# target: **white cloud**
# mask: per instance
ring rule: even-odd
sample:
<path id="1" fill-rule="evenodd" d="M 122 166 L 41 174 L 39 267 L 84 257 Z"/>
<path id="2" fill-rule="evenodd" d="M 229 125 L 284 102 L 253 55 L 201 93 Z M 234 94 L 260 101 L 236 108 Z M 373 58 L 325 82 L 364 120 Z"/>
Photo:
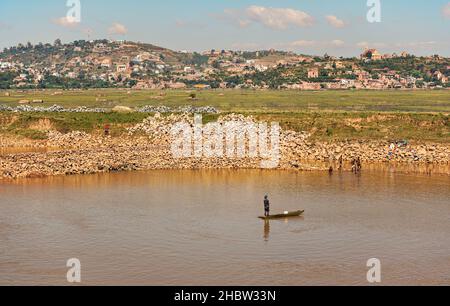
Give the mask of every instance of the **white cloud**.
<path id="1" fill-rule="evenodd" d="M 326 16 L 326 19 L 330 26 L 337 28 L 341 28 L 345 27 L 346 23 L 344 21 L 333 15 L 330 15 Z"/>
<path id="2" fill-rule="evenodd" d="M 345 45 L 345 42 L 341 40 L 333 40 L 332 42 L 331 40 L 331 45 L 335 46 L 336 47 L 341 47 Z"/>
<path id="3" fill-rule="evenodd" d="M 112 26 L 108 29 L 109 34 L 116 35 L 124 35 L 128 33 L 128 29 L 122 24 L 116 22 L 112 24 Z"/>
<path id="4" fill-rule="evenodd" d="M 444 17 L 449 18 L 450 18 L 450 2 L 448 3 L 443 7 L 442 12 L 444 16 Z"/>
<path id="5" fill-rule="evenodd" d="M 370 43 L 365 41 L 361 42 L 359 42 L 355 45 L 358 47 L 363 48 L 369 48 Z"/>
<path id="6" fill-rule="evenodd" d="M 60 26 L 68 28 L 72 28 L 76 27 L 79 23 L 74 18 L 66 17 L 62 17 L 54 19 L 53 18 L 53 23 Z"/>
<path id="7" fill-rule="evenodd" d="M 312 47 L 317 45 L 318 43 L 317 41 L 305 40 L 299 40 L 297 41 L 291 42 L 290 45 L 292 47 Z"/>
<path id="8" fill-rule="evenodd" d="M 290 26 L 305 27 L 310 26 L 314 24 L 314 18 L 308 14 L 302 11 L 289 8 L 276 8 L 257 6 L 253 5 L 246 9 L 246 14 L 251 21 L 263 24 L 264 25 L 269 28 L 281 30 L 289 28 Z"/>
<path id="9" fill-rule="evenodd" d="M 252 5 L 242 10 L 234 9 L 225 9 L 222 15 L 218 15 L 219 19 L 230 21 L 243 29 L 253 23 L 262 25 L 268 28 L 278 30 L 284 30 L 293 27 L 306 27 L 314 25 L 314 18 L 308 14 L 302 11 L 289 8 L 275 8 Z"/>
<path id="10" fill-rule="evenodd" d="M 176 23 L 176 26 L 181 28 L 186 26 L 187 24 L 187 22 L 183 20 L 176 20 L 175 25 Z"/>
<path id="11" fill-rule="evenodd" d="M 251 22 L 248 20 L 238 20 L 238 23 L 239 27 L 244 28 L 250 25 Z"/>
<path id="12" fill-rule="evenodd" d="M 303 40 L 299 40 L 291 42 L 287 44 L 280 44 L 279 46 L 283 48 L 293 49 L 304 48 L 332 48 L 341 47 L 345 46 L 345 42 L 341 40 L 335 39 L 337 40 L 327 41 Z"/>
<path id="13" fill-rule="evenodd" d="M 372 42 L 362 41 L 357 43 L 356 46 L 360 48 L 383 48 L 387 47 L 387 45 L 386 43 L 378 42 Z"/>
<path id="14" fill-rule="evenodd" d="M 85 35 L 89 38 L 92 36 L 94 31 L 90 28 L 84 27 L 84 28 L 80 26 L 82 24 L 79 22 L 74 18 L 69 16 L 70 17 L 65 17 L 57 18 L 52 20 L 52 23 L 65 28 L 68 28 L 75 32 L 79 32 Z"/>
<path id="15" fill-rule="evenodd" d="M 247 18 L 244 11 L 233 9 L 225 9 L 223 13 L 217 16 L 220 19 L 234 24 L 241 28 L 244 28 L 250 25 L 251 22 Z"/>
<path id="16" fill-rule="evenodd" d="M 93 35 L 94 31 L 93 29 L 89 28 L 83 28 L 85 29 L 81 29 L 81 32 L 89 37 Z"/>

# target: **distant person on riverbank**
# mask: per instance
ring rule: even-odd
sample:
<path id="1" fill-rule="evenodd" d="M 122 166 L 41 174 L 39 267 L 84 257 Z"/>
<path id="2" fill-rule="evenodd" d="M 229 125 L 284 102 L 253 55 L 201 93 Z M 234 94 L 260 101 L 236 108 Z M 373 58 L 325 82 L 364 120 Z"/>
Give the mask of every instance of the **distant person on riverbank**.
<path id="1" fill-rule="evenodd" d="M 104 134 L 105 136 L 109 136 L 110 134 L 110 125 L 108 124 L 107 123 L 104 127 Z"/>
<path id="2" fill-rule="evenodd" d="M 361 172 L 362 168 L 362 164 L 361 159 L 359 156 L 356 160 L 356 166 L 357 172 Z"/>
<path id="3" fill-rule="evenodd" d="M 353 158 L 352 161 L 352 172 L 356 174 L 360 172 L 361 172 L 362 166 L 361 158 L 359 157 L 355 158 Z"/>
<path id="4" fill-rule="evenodd" d="M 264 198 L 264 205 L 265 217 L 268 217 L 270 214 L 270 204 L 267 194 Z"/>
<path id="5" fill-rule="evenodd" d="M 353 173 L 357 174 L 355 173 L 357 172 L 356 165 L 356 160 L 354 157 L 351 162 L 352 168 L 351 168 Z"/>
<path id="6" fill-rule="evenodd" d="M 396 144 L 392 143 L 391 144 L 389 147 L 388 157 L 389 161 L 393 156 L 395 154 L 396 148 Z"/>

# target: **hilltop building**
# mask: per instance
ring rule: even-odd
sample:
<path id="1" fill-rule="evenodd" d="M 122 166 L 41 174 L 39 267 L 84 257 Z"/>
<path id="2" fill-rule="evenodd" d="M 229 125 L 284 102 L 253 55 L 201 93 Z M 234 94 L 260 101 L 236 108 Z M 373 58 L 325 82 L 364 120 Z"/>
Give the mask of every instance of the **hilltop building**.
<path id="1" fill-rule="evenodd" d="M 361 54 L 361 59 L 372 60 L 379 60 L 383 59 L 383 55 L 380 53 L 379 53 L 377 49 L 368 49 L 368 48 L 364 50 L 363 54 Z"/>

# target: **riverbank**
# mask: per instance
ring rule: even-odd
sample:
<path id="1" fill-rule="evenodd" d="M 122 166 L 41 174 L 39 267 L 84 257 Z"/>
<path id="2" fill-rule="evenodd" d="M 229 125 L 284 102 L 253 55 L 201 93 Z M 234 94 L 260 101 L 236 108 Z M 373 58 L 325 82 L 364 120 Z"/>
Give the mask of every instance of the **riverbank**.
<path id="1" fill-rule="evenodd" d="M 67 133 L 62 133 L 52 130 L 48 132 L 46 139 L 36 140 L 16 141 L 13 136 L 3 137 L 0 143 L 4 151 L 0 155 L 0 179 L 10 179 L 51 176 L 58 175 L 90 174 L 106 172 L 163 169 L 260 169 L 262 157 L 244 158 L 216 157 L 212 158 L 203 157 L 177 158 L 173 156 L 171 149 L 172 140 L 170 130 L 173 123 L 180 122 L 192 122 L 192 117 L 186 114 L 165 117 L 158 115 L 149 117 L 142 122 L 129 128 L 118 137 L 114 137 L 75 131 Z M 360 158 L 363 164 L 363 169 L 389 165 L 396 165 L 393 169 L 399 171 L 449 174 L 450 144 L 427 142 L 410 143 L 392 148 L 392 142 L 385 140 L 342 140 L 316 141 L 310 133 L 287 130 L 281 130 L 280 139 L 280 159 L 276 169 L 306 171 L 329 171 L 330 165 L 335 170 L 350 171 L 352 159 Z M 220 118 L 218 122 L 257 122 L 255 118 L 238 115 L 228 115 Z M 29 152 L 17 150 L 18 146 L 27 147 Z"/>

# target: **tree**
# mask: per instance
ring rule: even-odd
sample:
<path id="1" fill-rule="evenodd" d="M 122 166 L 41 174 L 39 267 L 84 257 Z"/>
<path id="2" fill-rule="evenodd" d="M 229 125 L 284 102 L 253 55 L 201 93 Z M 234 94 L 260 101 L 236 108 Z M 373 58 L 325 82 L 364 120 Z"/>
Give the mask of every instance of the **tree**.
<path id="1" fill-rule="evenodd" d="M 137 85 L 137 80 L 132 79 L 128 81 L 128 85 L 129 87 L 133 87 Z"/>
<path id="2" fill-rule="evenodd" d="M 54 45 L 56 47 L 60 47 L 62 44 L 61 40 L 59 38 L 55 40 Z"/>

